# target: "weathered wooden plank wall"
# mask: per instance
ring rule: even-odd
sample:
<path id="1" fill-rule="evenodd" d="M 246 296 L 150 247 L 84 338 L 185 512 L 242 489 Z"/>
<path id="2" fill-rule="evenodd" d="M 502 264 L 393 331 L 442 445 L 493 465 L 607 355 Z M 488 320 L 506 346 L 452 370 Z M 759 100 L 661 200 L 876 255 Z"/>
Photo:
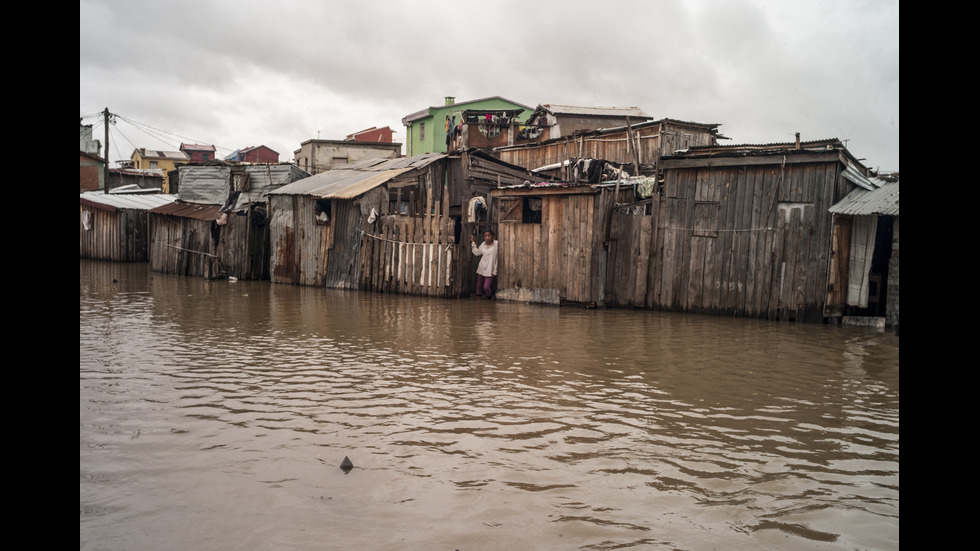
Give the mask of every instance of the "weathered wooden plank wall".
<path id="1" fill-rule="evenodd" d="M 268 262 L 269 240 L 267 223 L 257 226 L 253 224 L 254 206 L 247 210 L 245 215 L 229 214 L 226 224 L 214 230 L 213 221 L 150 213 L 151 239 L 149 269 L 156 272 L 203 277 L 207 279 L 233 277 L 243 280 L 253 280 L 268 279 Z"/>
<path id="2" fill-rule="evenodd" d="M 617 196 L 611 189 L 587 193 L 545 193 L 541 195 L 526 195 L 541 199 L 541 223 L 522 223 L 520 212 L 522 195 L 498 196 L 499 209 L 498 238 L 501 247 L 498 263 L 498 291 L 502 298 L 555 303 L 603 304 L 607 286 L 607 252 L 605 245 L 609 236 L 609 215 Z M 620 199 L 630 197 L 633 193 L 631 188 L 621 191 Z M 504 211 L 511 211 L 511 216 L 505 216 Z"/>
<path id="3" fill-rule="evenodd" d="M 221 272 L 215 265 L 216 257 L 210 230 L 211 221 L 207 221 L 160 214 L 151 214 L 151 241 L 149 267 L 150 271 L 186 276 L 211 277 L 214 272 Z"/>
<path id="4" fill-rule="evenodd" d="M 662 121 L 656 124 L 638 125 L 620 130 L 587 133 L 547 141 L 543 143 L 512 147 L 499 148 L 493 151 L 502 161 L 528 168 L 536 168 L 562 162 L 574 158 L 589 158 L 602 159 L 613 163 L 655 165 L 661 156 L 694 146 L 712 145 L 716 143 L 716 133 L 707 127 L 694 126 L 673 121 Z"/>
<path id="5" fill-rule="evenodd" d="M 650 215 L 615 211 L 611 223 L 606 298 L 609 305 L 645 307 L 684 312 L 755 317 L 776 320 L 822 321 L 831 266 L 832 220 L 827 208 L 848 191 L 836 162 L 779 165 L 677 168 L 667 171 L 663 192 L 655 196 Z M 644 257 L 645 271 L 630 266 Z"/>
<path id="6" fill-rule="evenodd" d="M 455 276 L 455 263 L 459 256 L 459 248 L 453 237 L 454 220 L 446 216 L 433 216 L 421 218 L 393 215 L 379 217 L 373 228 L 363 234 L 362 272 L 359 288 L 365 291 L 432 296 L 446 298 L 459 296 L 459 282 Z"/>
<path id="7" fill-rule="evenodd" d="M 322 284 L 329 288 L 354 289 L 358 288 L 361 254 L 359 249 L 361 245 L 361 235 L 358 230 L 362 227 L 364 219 L 361 209 L 350 200 L 335 200 L 331 202 L 332 215 L 329 228 L 325 234 L 322 226 L 313 226 L 309 230 L 313 236 L 319 231 L 320 246 L 316 249 L 318 254 L 325 254 L 324 264 L 325 270 Z M 327 243 L 327 251 L 323 250 L 323 243 Z"/>
<path id="8" fill-rule="evenodd" d="M 445 166 L 433 165 L 419 177 L 418 194 L 413 197 L 419 207 L 412 209 L 413 217 L 394 214 L 382 215 L 371 224 L 359 224 L 358 240 L 361 245 L 358 288 L 365 291 L 431 296 L 447 298 L 459 296 L 461 291 L 457 265 L 460 257 L 460 248 L 455 239 L 455 221 L 449 216 L 450 178 L 459 176 L 459 172 L 448 172 Z"/>

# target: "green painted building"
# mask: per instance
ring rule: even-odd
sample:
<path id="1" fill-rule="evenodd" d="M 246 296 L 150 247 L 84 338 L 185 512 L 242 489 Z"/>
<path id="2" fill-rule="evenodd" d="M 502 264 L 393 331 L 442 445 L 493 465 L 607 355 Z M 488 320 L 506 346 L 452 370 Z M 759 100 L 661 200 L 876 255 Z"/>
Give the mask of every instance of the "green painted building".
<path id="1" fill-rule="evenodd" d="M 443 105 L 432 106 L 403 117 L 402 122 L 406 128 L 406 156 L 411 156 L 429 153 L 440 153 L 447 152 L 447 137 L 453 124 L 461 124 L 464 111 L 506 111 L 523 110 L 513 117 L 515 123 L 525 122 L 534 110 L 534 108 L 497 96 L 457 103 L 454 97 L 447 96 Z"/>

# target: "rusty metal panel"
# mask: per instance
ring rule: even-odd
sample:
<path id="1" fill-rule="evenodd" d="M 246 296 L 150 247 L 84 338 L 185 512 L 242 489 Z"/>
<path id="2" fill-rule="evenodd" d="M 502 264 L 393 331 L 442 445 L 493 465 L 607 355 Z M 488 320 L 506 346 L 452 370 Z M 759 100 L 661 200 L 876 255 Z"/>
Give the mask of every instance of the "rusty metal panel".
<path id="1" fill-rule="evenodd" d="M 173 203 L 152 209 L 148 212 L 155 214 L 167 215 L 210 221 L 219 218 L 221 205 L 204 205 L 192 204 L 181 202 L 175 202 Z"/>

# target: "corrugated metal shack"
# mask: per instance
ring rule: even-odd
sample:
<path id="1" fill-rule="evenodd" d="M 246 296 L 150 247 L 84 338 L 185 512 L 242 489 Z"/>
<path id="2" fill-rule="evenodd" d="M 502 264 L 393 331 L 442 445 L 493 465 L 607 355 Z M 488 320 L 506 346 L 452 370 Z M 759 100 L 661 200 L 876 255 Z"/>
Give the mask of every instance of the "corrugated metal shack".
<path id="1" fill-rule="evenodd" d="M 103 190 L 80 193 L 80 258 L 126 262 L 144 262 L 148 260 L 149 252 L 149 211 L 154 208 L 171 203 L 177 198 L 173 196 L 157 193 L 125 193 L 123 189 L 106 194 Z"/>
<path id="2" fill-rule="evenodd" d="M 689 147 L 717 145 L 719 139 L 728 139 L 718 133 L 719 124 L 707 124 L 681 121 L 670 119 L 662 119 L 612 128 L 589 131 L 580 131 L 574 134 L 540 142 L 493 148 L 493 155 L 506 162 L 546 174 L 548 178 L 558 181 L 574 181 L 573 168 L 577 160 L 585 158 L 602 159 L 625 167 L 634 176 L 653 173 L 660 157 Z"/>
<path id="3" fill-rule="evenodd" d="M 489 190 L 504 182 L 522 182 L 531 177 L 526 170 L 501 162 L 477 149 L 452 155 L 435 153 L 397 159 L 371 159 L 325 172 L 270 193 L 272 245 L 271 274 L 273 282 L 454 298 L 473 292 L 475 265 L 467 247 L 461 255 L 460 236 L 480 232 L 492 225 L 488 208 L 478 209 L 475 205 L 489 206 Z M 328 223 L 316 224 L 316 204 L 330 218 Z"/>
<path id="4" fill-rule="evenodd" d="M 244 280 L 269 279 L 269 232 L 266 196 L 275 189 L 310 175 L 290 163 L 270 164 L 248 164 L 214 161 L 198 165 L 179 166 L 178 202 L 150 210 L 152 235 L 150 251 L 150 271 L 183 275 L 201 276 L 210 279 L 233 277 Z"/>
<path id="5" fill-rule="evenodd" d="M 804 143 L 703 147 L 660 159 L 659 167 L 664 176 L 650 195 L 651 207 L 647 212 L 620 210 L 616 213 L 621 231 L 612 236 L 616 251 L 610 251 L 610 265 L 636 261 L 635 249 L 650 259 L 644 278 L 629 282 L 625 289 L 619 286 L 607 289 L 606 302 L 611 305 L 636 306 L 672 311 L 761 318 L 770 320 L 824 322 L 831 254 L 832 217 L 828 209 L 852 190 L 869 172 L 836 139 Z"/>
<path id="6" fill-rule="evenodd" d="M 840 316 L 845 322 L 868 324 L 869 317 L 887 327 L 897 328 L 899 323 L 899 182 L 897 173 L 864 180 L 856 179 L 857 188 L 829 209 L 833 217 L 833 247 L 831 257 L 826 311 L 829 316 Z"/>

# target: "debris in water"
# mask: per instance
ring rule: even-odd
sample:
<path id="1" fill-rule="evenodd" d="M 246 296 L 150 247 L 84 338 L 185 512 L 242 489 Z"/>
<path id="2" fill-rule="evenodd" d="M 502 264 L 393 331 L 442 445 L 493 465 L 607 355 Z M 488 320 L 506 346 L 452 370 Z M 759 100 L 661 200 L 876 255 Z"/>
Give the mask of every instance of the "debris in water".
<path id="1" fill-rule="evenodd" d="M 346 473 L 353 469 L 354 467 L 349 457 L 345 456 L 340 466 L 341 469 Z"/>

